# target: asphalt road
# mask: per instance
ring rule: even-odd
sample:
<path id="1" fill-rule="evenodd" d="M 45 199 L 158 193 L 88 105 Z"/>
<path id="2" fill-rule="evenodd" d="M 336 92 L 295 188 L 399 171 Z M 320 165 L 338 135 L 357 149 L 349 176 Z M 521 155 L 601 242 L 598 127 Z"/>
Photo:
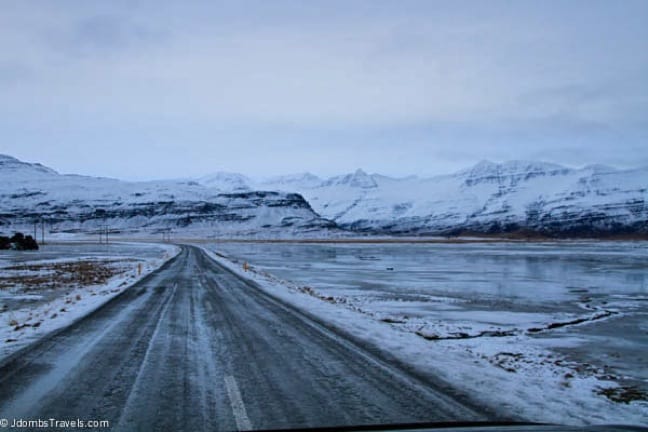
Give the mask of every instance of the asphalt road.
<path id="1" fill-rule="evenodd" d="M 184 245 L 182 252 L 157 271 L 135 285 L 97 311 L 60 332 L 27 349 L 0 365 L 0 418 L 109 420 L 112 429 L 178 431 L 264 429 L 346 425 L 467 420 L 485 420 L 492 416 L 434 384 L 399 367 L 372 349 L 352 340 L 263 292 L 253 284 L 233 274 L 213 261 L 199 248 Z"/>

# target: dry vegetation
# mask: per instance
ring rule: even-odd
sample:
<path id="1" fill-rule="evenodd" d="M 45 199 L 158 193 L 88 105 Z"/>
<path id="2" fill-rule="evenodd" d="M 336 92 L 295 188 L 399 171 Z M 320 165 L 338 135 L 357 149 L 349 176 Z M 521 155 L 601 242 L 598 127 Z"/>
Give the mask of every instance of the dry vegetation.
<path id="1" fill-rule="evenodd" d="M 606 396 L 609 399 L 615 402 L 623 403 L 627 404 L 634 401 L 648 401 L 648 394 L 633 386 L 619 386 L 621 387 L 604 388 L 599 390 L 598 394 Z"/>
<path id="2" fill-rule="evenodd" d="M 16 288 L 23 292 L 35 292 L 60 288 L 68 289 L 80 286 L 103 284 L 115 275 L 123 273 L 126 269 L 120 264 L 125 260 L 118 262 L 107 260 L 83 260 L 79 261 L 20 265 L 2 268 L 2 274 L 0 274 L 0 289 Z"/>

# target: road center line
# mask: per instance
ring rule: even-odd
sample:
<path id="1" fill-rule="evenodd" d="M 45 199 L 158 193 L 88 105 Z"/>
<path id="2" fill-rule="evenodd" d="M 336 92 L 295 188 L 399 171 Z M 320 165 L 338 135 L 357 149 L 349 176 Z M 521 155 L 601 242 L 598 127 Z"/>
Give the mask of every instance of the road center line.
<path id="1" fill-rule="evenodd" d="M 235 378 L 231 375 L 226 375 L 224 378 L 227 391 L 230 401 L 235 420 L 238 430 L 252 430 L 252 425 L 249 419 Z"/>

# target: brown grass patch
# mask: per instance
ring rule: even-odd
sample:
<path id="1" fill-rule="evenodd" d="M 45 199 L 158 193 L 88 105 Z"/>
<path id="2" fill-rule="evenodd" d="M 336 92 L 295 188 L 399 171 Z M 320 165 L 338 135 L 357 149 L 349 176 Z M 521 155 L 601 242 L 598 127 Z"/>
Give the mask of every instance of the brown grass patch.
<path id="1" fill-rule="evenodd" d="M 12 287 L 19 287 L 24 291 L 34 291 L 46 289 L 55 289 L 59 287 L 70 288 L 77 286 L 98 285 L 104 284 L 115 275 L 123 273 L 127 269 L 115 267 L 115 261 L 109 261 L 81 260 L 83 261 L 21 265 L 6 267 L 1 270 L 10 272 L 14 271 L 36 273 L 45 273 L 45 274 L 0 276 L 0 289 Z"/>
<path id="2" fill-rule="evenodd" d="M 622 387 L 604 388 L 597 390 L 597 394 L 605 396 L 609 399 L 615 402 L 628 404 L 633 401 L 644 401 L 648 400 L 648 394 L 634 386 L 620 386 Z"/>

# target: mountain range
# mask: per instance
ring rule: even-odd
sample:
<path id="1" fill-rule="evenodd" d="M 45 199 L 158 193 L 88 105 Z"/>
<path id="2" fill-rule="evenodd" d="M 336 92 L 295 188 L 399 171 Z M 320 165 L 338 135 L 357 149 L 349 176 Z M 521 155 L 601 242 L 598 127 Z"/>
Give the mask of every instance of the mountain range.
<path id="1" fill-rule="evenodd" d="M 648 168 L 620 169 L 599 165 L 576 169 L 546 162 L 518 161 L 499 163 L 483 161 L 470 168 L 452 174 L 425 178 L 416 177 L 394 178 L 362 171 L 326 178 L 304 173 L 257 180 L 235 173 L 220 172 L 194 179 L 130 182 L 106 178 L 61 174 L 40 164 L 23 162 L 10 156 L 0 155 L 0 231 L 11 231 L 44 219 L 52 232 L 91 233 L 105 226 L 116 232 L 158 233 L 171 230 L 197 236 L 313 237 L 359 235 L 453 235 L 465 233 L 492 234 L 523 232 L 553 236 L 648 235 Z"/>
<path id="2" fill-rule="evenodd" d="M 204 185 L 192 180 L 173 180 L 130 182 L 107 178 L 60 174 L 39 164 L 22 162 L 10 156 L 0 155 L 0 231 L 30 230 L 36 222 L 45 221 L 50 232 L 57 233 L 97 233 L 107 229 L 114 234 L 157 234 L 171 231 L 185 235 L 205 237 L 226 236 L 256 236 L 267 237 L 305 235 L 329 235 L 341 230 L 334 223 L 317 215 L 300 194 L 269 191 L 254 191 L 238 188 L 236 181 L 228 185 L 228 190 Z"/>

